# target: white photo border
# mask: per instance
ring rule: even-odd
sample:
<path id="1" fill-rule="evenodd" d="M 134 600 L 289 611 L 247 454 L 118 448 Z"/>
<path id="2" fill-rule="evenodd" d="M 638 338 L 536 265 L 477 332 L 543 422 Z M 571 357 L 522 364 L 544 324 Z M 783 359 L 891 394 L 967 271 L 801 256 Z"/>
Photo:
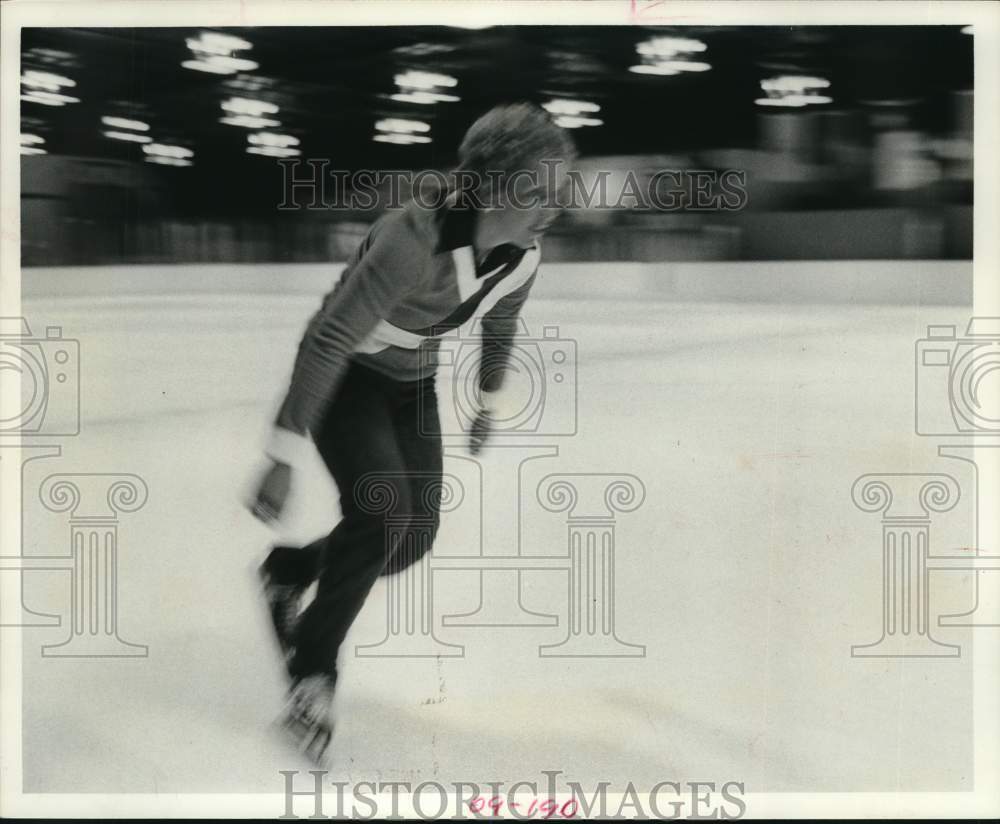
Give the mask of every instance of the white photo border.
<path id="1" fill-rule="evenodd" d="M 19 96 L 20 31 L 22 27 L 169 27 L 440 25 L 622 25 L 672 22 L 677 25 L 974 25 L 975 101 L 974 316 L 1000 316 L 1000 158 L 995 147 L 1000 146 L 1000 4 L 976 2 L 879 2 L 875 0 L 807 0 L 776 2 L 663 0 L 665 20 L 638 19 L 643 3 L 633 0 L 559 0 L 374 0 L 364 3 L 336 0 L 5 0 L 0 7 L 0 301 L 3 316 L 20 316 L 20 247 Z M 874 818 L 903 817 L 996 817 L 1000 812 L 1000 640 L 995 629 L 973 629 L 974 729 L 974 789 L 969 792 L 930 792 L 754 793 L 750 787 L 744 796 L 747 818 L 784 817 Z M 276 771 L 275 794 L 30 794 L 22 793 L 21 632 L 4 628 L 0 657 L 0 814 L 6 817 L 280 817 L 286 805 Z M 20 468 L 16 462 L 0 460 L 0 509 L 7 514 L 20 508 Z M 980 511 L 978 532 L 982 546 L 1000 547 L 1000 516 Z M 2 524 L 2 545 L 20 546 L 20 517 L 5 517 Z M 0 599 L 20 599 L 18 575 L 0 575 Z M 982 500 L 1000 500 L 1000 489 L 983 491 Z M 977 452 L 977 460 L 996 459 L 996 449 Z M 400 813 L 413 815 L 413 808 L 401 797 Z"/>

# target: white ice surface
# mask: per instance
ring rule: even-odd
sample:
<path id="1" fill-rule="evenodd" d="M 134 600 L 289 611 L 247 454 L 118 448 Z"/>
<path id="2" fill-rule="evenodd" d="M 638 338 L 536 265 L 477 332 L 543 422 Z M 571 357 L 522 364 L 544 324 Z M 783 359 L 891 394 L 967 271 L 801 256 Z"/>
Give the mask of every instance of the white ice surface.
<path id="1" fill-rule="evenodd" d="M 374 589 L 344 650 L 333 773 L 344 780 L 541 781 L 545 769 L 579 782 L 744 781 L 748 791 L 962 790 L 971 785 L 971 640 L 965 630 L 935 629 L 940 640 L 964 645 L 959 660 L 857 660 L 849 650 L 880 635 L 880 517 L 858 511 L 849 499 L 852 482 L 863 472 L 949 472 L 970 490 L 968 466 L 936 457 L 935 444 L 913 434 L 913 347 L 928 323 L 964 323 L 968 313 L 956 307 L 798 306 L 581 300 L 532 300 L 524 315 L 531 333 L 550 323 L 578 345 L 579 432 L 555 441 L 560 454 L 525 464 L 525 490 L 551 472 L 621 472 L 641 477 L 648 497 L 638 511 L 617 516 L 617 631 L 622 640 L 646 644 L 646 657 L 630 660 L 538 658 L 537 646 L 565 636 L 565 579 L 557 572 L 525 573 L 523 599 L 532 610 L 561 615 L 558 628 L 438 627 L 439 638 L 466 647 L 463 658 L 395 659 L 353 657 L 354 645 L 378 642 L 385 634 L 384 582 Z M 63 614 L 64 626 L 24 632 L 24 777 L 27 792 L 279 792 L 281 770 L 309 768 L 270 727 L 281 706 L 284 682 L 251 574 L 274 535 L 248 515 L 241 503 L 303 325 L 316 303 L 311 297 L 221 296 L 30 300 L 23 309 L 36 332 L 51 323 L 81 342 L 82 427 L 79 437 L 64 440 L 63 457 L 34 461 L 25 468 L 24 554 L 67 553 L 68 520 L 39 504 L 37 486 L 51 472 L 129 472 L 145 478 L 151 495 L 144 509 L 120 519 L 119 618 L 121 638 L 150 646 L 148 659 L 74 661 L 41 657 L 40 647 L 65 638 L 69 578 L 62 572 L 25 574 L 26 602 L 36 610 Z M 335 492 L 317 462 L 304 474 L 284 537 L 308 541 L 338 518 Z M 565 551 L 565 522 L 524 495 L 523 552 L 554 555 Z M 933 524 L 932 551 L 953 552 L 973 542 L 970 494 Z M 475 608 L 476 573 L 438 572 L 436 616 Z M 459 511 L 445 519 L 435 553 L 475 553 L 482 539 L 473 519 Z M 958 611 L 971 605 L 968 574 L 938 573 L 931 611 Z M 485 501 L 486 543 L 510 551 L 514 500 Z M 494 448 L 481 461 L 487 488 L 504 489 L 505 453 Z M 461 475 L 472 465 L 453 458 L 445 466 Z"/>

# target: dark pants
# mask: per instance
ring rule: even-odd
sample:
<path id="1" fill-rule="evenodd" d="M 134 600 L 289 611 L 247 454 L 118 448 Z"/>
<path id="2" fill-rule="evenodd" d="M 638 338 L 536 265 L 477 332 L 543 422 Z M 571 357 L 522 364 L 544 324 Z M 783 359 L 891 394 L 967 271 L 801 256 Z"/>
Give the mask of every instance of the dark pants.
<path id="1" fill-rule="evenodd" d="M 419 560 L 429 550 L 438 529 L 442 455 L 441 436 L 433 378 L 411 382 L 395 381 L 353 362 L 328 410 L 320 430 L 313 435 L 316 445 L 339 490 L 342 518 L 330 534 L 304 548 L 277 547 L 267 558 L 267 569 L 277 583 L 306 586 L 317 579 L 317 595 L 302 615 L 294 639 L 296 651 L 289 668 L 293 677 L 300 678 L 316 673 L 336 674 L 336 659 L 339 648 L 379 574 L 392 574 Z"/>

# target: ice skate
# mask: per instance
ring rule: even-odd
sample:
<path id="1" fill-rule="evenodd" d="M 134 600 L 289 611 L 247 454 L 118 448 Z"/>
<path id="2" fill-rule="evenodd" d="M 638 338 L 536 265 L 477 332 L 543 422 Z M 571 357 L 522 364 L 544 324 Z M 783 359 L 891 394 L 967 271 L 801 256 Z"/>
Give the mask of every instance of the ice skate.
<path id="1" fill-rule="evenodd" d="M 287 666 L 294 652 L 294 633 L 299 617 L 302 597 L 307 587 L 277 583 L 268 571 L 266 564 L 262 564 L 258 571 L 261 581 L 263 594 L 267 604 L 271 625 L 276 639 Z"/>
<path id="2" fill-rule="evenodd" d="M 331 675 L 317 674 L 301 679 L 293 685 L 282 723 L 283 728 L 295 744 L 310 760 L 319 765 L 323 765 L 334 730 L 333 703 L 335 680 Z"/>

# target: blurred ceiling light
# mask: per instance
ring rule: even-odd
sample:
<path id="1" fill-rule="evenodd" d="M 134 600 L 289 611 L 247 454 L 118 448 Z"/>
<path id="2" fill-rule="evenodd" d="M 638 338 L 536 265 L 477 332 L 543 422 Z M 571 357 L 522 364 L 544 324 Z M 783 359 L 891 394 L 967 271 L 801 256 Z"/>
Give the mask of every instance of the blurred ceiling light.
<path id="1" fill-rule="evenodd" d="M 43 90 L 53 92 L 58 92 L 61 87 L 76 87 L 76 82 L 68 78 L 56 74 L 34 70 L 25 70 L 21 77 L 21 84 L 31 89 Z"/>
<path id="2" fill-rule="evenodd" d="M 636 50 L 641 56 L 668 59 L 680 54 L 703 52 L 708 48 L 704 42 L 686 38 L 664 37 L 655 37 L 637 44 Z"/>
<path id="3" fill-rule="evenodd" d="M 671 68 L 663 64 L 657 64 L 639 64 L 631 66 L 628 71 L 639 74 L 664 75 L 676 75 L 682 73 L 676 69 Z"/>
<path id="4" fill-rule="evenodd" d="M 373 140 L 377 142 L 391 143 L 403 145 L 422 143 L 431 143 L 432 141 L 430 137 L 412 134 L 388 133 L 382 133 L 374 135 Z"/>
<path id="5" fill-rule="evenodd" d="M 153 138 L 147 135 L 129 132 L 113 131 L 104 131 L 103 135 L 111 139 L 142 143 L 151 143 Z"/>
<path id="6" fill-rule="evenodd" d="M 279 110 L 279 106 L 263 101 L 254 99 L 238 97 L 232 97 L 227 100 L 222 102 L 221 106 L 223 110 L 236 114 L 258 115 L 269 114 L 276 114 Z"/>
<path id="7" fill-rule="evenodd" d="M 108 116 L 103 116 L 101 119 L 102 124 L 117 129 L 129 129 L 139 131 L 149 131 L 150 127 L 148 124 L 140 121 Z"/>
<path id="8" fill-rule="evenodd" d="M 794 97 L 790 96 L 783 98 L 776 97 L 772 98 L 768 97 L 755 99 L 755 104 L 763 106 L 786 107 L 802 107 L 808 104 L 800 100 L 801 96 Z"/>
<path id="9" fill-rule="evenodd" d="M 402 92 L 391 95 L 390 97 L 393 101 L 421 104 L 432 104 L 438 102 L 456 102 L 460 100 L 458 96 L 443 94 L 435 92 L 421 91 L 413 91 L 409 92 Z"/>
<path id="10" fill-rule="evenodd" d="M 187 60 L 181 64 L 183 68 L 215 74 L 234 74 L 241 71 L 252 71 L 260 66 L 255 61 L 239 58 L 210 55 L 201 59 Z"/>
<path id="11" fill-rule="evenodd" d="M 143 151 L 149 155 L 153 155 L 172 158 L 189 158 L 193 156 L 193 151 L 181 146 L 153 143 L 143 146 Z"/>
<path id="12" fill-rule="evenodd" d="M 189 160 L 179 158 L 155 155 L 146 158 L 147 162 L 163 165 L 179 167 L 192 166 L 192 162 Z"/>
<path id="13" fill-rule="evenodd" d="M 295 136 L 263 132 L 248 135 L 248 142 L 253 145 L 272 147 L 286 147 L 299 145 L 300 141 Z"/>
<path id="14" fill-rule="evenodd" d="M 685 72 L 701 72 L 711 70 L 711 65 L 705 62 L 682 59 L 659 59 L 631 66 L 629 70 L 634 73 L 661 75 L 676 75 Z"/>
<path id="15" fill-rule="evenodd" d="M 21 94 L 20 99 L 26 102 L 32 102 L 50 106 L 62 106 L 68 103 L 75 103 L 80 102 L 79 98 L 47 91 L 36 90 Z"/>
<path id="16" fill-rule="evenodd" d="M 456 78 L 446 75 L 415 70 L 411 70 L 404 73 L 395 75 L 394 80 L 397 85 L 402 88 L 430 90 L 439 87 L 455 87 L 458 83 Z"/>
<path id="17" fill-rule="evenodd" d="M 665 61 L 658 61 L 655 65 L 661 68 L 667 69 L 671 69 L 678 72 L 699 72 L 711 70 L 711 65 L 705 62 L 686 60 L 667 60 Z"/>
<path id="18" fill-rule="evenodd" d="M 61 50 L 38 47 L 34 47 L 27 50 L 26 54 L 32 64 L 39 63 L 64 68 L 74 68 L 78 66 L 78 62 L 73 53 Z"/>
<path id="19" fill-rule="evenodd" d="M 247 153 L 252 154 L 277 157 L 289 157 L 302 155 L 299 149 L 276 146 L 251 146 L 246 149 Z"/>
<path id="20" fill-rule="evenodd" d="M 390 99 L 399 102 L 427 105 L 439 102 L 457 102 L 460 98 L 454 95 L 440 93 L 439 88 L 450 88 L 459 84 L 456 78 L 446 75 L 430 72 L 414 70 L 409 70 L 394 76 L 394 81 L 399 88 L 398 92 L 391 95 Z"/>
<path id="21" fill-rule="evenodd" d="M 833 98 L 828 96 L 808 94 L 795 94 L 779 97 L 771 97 L 759 98 L 755 100 L 755 104 L 765 106 L 792 107 L 803 107 L 809 105 L 829 104 L 833 102 Z"/>
<path id="22" fill-rule="evenodd" d="M 185 42 L 195 58 L 181 62 L 183 68 L 215 74 L 234 74 L 241 71 L 252 71 L 260 65 L 254 61 L 234 56 L 236 52 L 252 48 L 252 44 L 247 40 L 218 32 L 204 31 L 196 38 L 187 38 Z"/>
<path id="23" fill-rule="evenodd" d="M 472 30 L 480 30 L 493 27 L 495 24 L 470 21 L 471 22 L 453 22 L 446 25 L 452 28 L 460 28 Z"/>
<path id="24" fill-rule="evenodd" d="M 598 126 L 603 124 L 602 120 L 595 118 L 590 118 L 567 115 L 563 115 L 555 118 L 556 124 L 564 128 L 578 128 L 588 126 Z"/>
<path id="25" fill-rule="evenodd" d="M 827 79 L 809 76 L 789 75 L 783 75 L 763 80 L 759 84 L 764 91 L 786 91 L 800 93 L 808 89 L 819 88 L 827 88 L 831 85 Z"/>
<path id="26" fill-rule="evenodd" d="M 75 81 L 60 75 L 34 70 L 25 70 L 21 77 L 22 92 L 20 97 L 21 101 L 37 103 L 50 106 L 62 106 L 68 103 L 80 102 L 79 98 L 63 94 L 59 90 L 64 87 L 76 87 Z"/>
<path id="27" fill-rule="evenodd" d="M 219 119 L 219 123 L 247 128 L 255 129 L 276 127 L 281 125 L 280 121 L 266 118 L 255 117 L 248 115 L 230 115 Z"/>
<path id="28" fill-rule="evenodd" d="M 562 99 L 556 98 L 542 104 L 543 108 L 553 115 L 578 115 L 582 113 L 595 113 L 600 111 L 600 106 L 597 104 L 579 100 Z"/>
<path id="29" fill-rule="evenodd" d="M 20 136 L 20 154 L 32 154 L 36 155 L 43 154 L 47 154 L 46 150 L 40 147 L 40 144 L 45 143 L 44 138 L 34 134 L 22 133 Z"/>
<path id="30" fill-rule="evenodd" d="M 432 129 L 429 124 L 419 121 L 394 118 L 381 119 L 375 123 L 375 128 L 380 131 L 386 132 L 409 133 L 417 132 L 424 133 L 428 132 Z"/>
<path id="31" fill-rule="evenodd" d="M 960 30 L 962 34 L 970 35 L 974 35 L 974 27 L 971 25 L 967 25 Z"/>
<path id="32" fill-rule="evenodd" d="M 755 105 L 799 108 L 810 105 L 828 104 L 833 102 L 832 97 L 816 93 L 815 90 L 829 88 L 830 81 L 818 77 L 795 75 L 783 75 L 777 77 L 761 80 L 760 85 L 766 96 L 755 100 Z"/>
<path id="33" fill-rule="evenodd" d="M 703 42 L 695 39 L 671 37 L 655 37 L 648 40 L 639 42 L 635 49 L 642 59 L 642 63 L 629 67 L 632 73 L 668 76 L 688 72 L 699 72 L 711 70 L 711 64 L 689 59 L 689 55 L 706 51 L 708 46 Z"/>
<path id="34" fill-rule="evenodd" d="M 216 32 L 204 31 L 196 38 L 187 38 L 186 43 L 189 49 L 199 53 L 224 56 L 229 55 L 236 51 L 251 49 L 253 44 L 241 38 Z"/>

